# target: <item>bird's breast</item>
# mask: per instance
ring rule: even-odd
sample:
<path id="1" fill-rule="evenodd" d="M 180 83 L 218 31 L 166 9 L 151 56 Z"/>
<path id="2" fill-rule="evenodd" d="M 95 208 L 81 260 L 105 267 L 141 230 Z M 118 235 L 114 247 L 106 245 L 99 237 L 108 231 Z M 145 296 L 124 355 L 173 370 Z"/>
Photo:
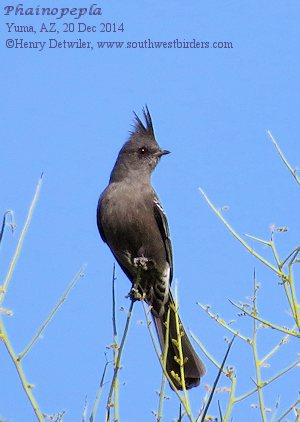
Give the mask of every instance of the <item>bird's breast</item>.
<path id="1" fill-rule="evenodd" d="M 157 237 L 158 233 L 153 211 L 152 198 L 151 192 L 147 192 L 147 188 L 142 185 L 138 185 L 134 187 L 123 183 L 119 184 L 111 185 L 103 197 L 101 207 L 101 221 L 105 236 L 110 246 L 118 250 L 130 250 L 137 254 L 143 252 L 142 249 L 147 247 L 151 241 Z"/>

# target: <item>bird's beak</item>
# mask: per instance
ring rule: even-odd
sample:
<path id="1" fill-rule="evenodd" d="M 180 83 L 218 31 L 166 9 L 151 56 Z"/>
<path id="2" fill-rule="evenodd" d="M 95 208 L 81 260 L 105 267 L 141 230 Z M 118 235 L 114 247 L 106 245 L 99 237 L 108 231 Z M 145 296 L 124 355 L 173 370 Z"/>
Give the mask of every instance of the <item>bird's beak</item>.
<path id="1" fill-rule="evenodd" d="M 160 157 L 164 155 L 166 155 L 170 153 L 170 151 L 166 150 L 160 150 L 157 154 L 158 157 Z"/>

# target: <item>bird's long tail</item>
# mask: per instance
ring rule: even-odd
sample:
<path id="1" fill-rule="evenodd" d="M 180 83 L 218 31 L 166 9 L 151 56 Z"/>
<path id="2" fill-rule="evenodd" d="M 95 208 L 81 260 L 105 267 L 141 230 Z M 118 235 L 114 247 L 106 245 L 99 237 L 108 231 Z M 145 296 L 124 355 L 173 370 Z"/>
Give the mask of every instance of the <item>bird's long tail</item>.
<path id="1" fill-rule="evenodd" d="M 182 390 L 183 386 L 180 380 L 181 376 L 179 360 L 179 352 L 177 346 L 178 341 L 177 328 L 175 314 L 175 303 L 170 292 L 168 303 L 165 306 L 165 311 L 161 318 L 152 314 L 161 347 L 163 354 L 165 346 L 167 329 L 166 324 L 168 309 L 170 309 L 169 322 L 168 355 L 167 353 L 166 369 L 176 388 Z M 205 369 L 204 365 L 196 353 L 178 316 L 179 326 L 181 337 L 181 341 L 184 364 L 184 376 L 186 389 L 189 389 L 198 386 L 200 382 L 200 378 L 205 374 Z"/>

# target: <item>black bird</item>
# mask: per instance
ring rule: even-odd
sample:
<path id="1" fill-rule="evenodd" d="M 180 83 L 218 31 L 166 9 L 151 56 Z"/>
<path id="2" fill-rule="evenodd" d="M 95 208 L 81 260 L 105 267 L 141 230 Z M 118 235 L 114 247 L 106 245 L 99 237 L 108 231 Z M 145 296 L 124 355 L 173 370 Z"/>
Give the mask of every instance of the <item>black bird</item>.
<path id="1" fill-rule="evenodd" d="M 180 367 L 177 360 L 178 350 L 172 339 L 178 340 L 175 319 L 174 306 L 168 306 L 174 302 L 170 288 L 173 275 L 173 260 L 171 243 L 167 219 L 158 197 L 151 184 L 150 177 L 161 157 L 170 152 L 160 148 L 155 138 L 153 126 L 148 107 L 143 112 L 145 125 L 135 113 L 135 124 L 128 141 L 122 146 L 110 177 L 109 184 L 99 198 L 97 213 L 97 224 L 102 240 L 107 243 L 117 261 L 131 282 L 144 297 L 151 310 L 161 347 L 163 352 L 165 343 L 167 313 L 170 307 L 169 340 L 166 369 L 174 384 L 177 389 L 182 389 L 181 383 L 174 374 L 180 375 Z M 187 389 L 198 386 L 201 378 L 205 372 L 205 367 L 194 350 L 180 321 L 182 349 L 185 360 L 184 370 L 185 374 L 185 384 Z"/>

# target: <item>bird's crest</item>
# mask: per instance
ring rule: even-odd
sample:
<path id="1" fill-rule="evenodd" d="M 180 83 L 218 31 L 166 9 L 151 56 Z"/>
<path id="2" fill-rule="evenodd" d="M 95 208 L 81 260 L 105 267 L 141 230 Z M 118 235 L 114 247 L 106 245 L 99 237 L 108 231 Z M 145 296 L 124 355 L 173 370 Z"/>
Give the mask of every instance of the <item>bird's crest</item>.
<path id="1" fill-rule="evenodd" d="M 131 131 L 131 136 L 139 135 L 143 135 L 150 136 L 154 138 L 155 137 L 154 132 L 151 116 L 148 107 L 146 106 L 143 110 L 143 114 L 145 121 L 145 125 L 135 112 L 134 113 L 135 116 L 134 129 L 135 130 Z"/>

